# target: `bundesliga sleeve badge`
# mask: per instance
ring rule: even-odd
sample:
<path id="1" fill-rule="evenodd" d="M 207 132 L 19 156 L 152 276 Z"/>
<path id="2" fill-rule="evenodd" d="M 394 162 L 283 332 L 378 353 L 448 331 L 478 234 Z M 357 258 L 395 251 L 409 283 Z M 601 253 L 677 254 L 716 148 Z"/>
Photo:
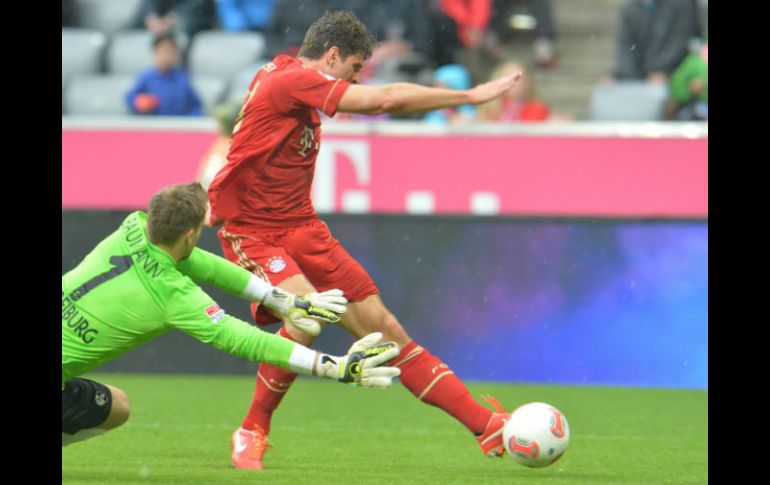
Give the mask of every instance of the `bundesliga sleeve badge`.
<path id="1" fill-rule="evenodd" d="M 205 308 L 205 312 L 214 323 L 218 323 L 221 319 L 225 317 L 226 315 L 225 311 L 219 307 L 219 305 L 215 303 Z"/>

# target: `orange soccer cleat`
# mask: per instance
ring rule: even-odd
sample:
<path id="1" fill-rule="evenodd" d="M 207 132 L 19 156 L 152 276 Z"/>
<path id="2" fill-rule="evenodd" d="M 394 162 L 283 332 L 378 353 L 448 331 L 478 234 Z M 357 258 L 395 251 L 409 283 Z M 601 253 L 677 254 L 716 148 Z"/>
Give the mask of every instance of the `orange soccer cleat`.
<path id="1" fill-rule="evenodd" d="M 235 468 L 246 469 L 260 470 L 264 469 L 262 458 L 268 446 L 267 442 L 268 438 L 266 434 L 260 429 L 252 431 L 240 428 L 233 433 L 231 442 L 232 456 L 232 463 Z"/>
<path id="2" fill-rule="evenodd" d="M 497 399 L 491 396 L 482 396 L 482 399 L 495 409 L 496 412 L 492 414 L 483 432 L 477 439 L 482 452 L 489 457 L 502 457 L 505 451 L 503 443 L 503 427 L 505 423 L 510 417 L 510 413 L 506 412 L 503 407 Z"/>

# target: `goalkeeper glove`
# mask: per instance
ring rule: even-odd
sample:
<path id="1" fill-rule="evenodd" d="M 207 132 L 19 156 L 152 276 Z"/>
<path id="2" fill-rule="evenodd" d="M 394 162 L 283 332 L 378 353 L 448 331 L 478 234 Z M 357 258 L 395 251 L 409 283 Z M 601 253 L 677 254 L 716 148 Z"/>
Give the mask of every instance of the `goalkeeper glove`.
<path id="1" fill-rule="evenodd" d="M 319 335 L 321 330 L 320 322 L 338 324 L 341 320 L 341 315 L 347 311 L 346 305 L 347 301 L 340 289 L 334 289 L 319 293 L 313 292 L 300 298 L 275 286 L 265 297 L 262 303 L 279 313 L 281 317 L 302 331 L 313 336 Z"/>
<path id="2" fill-rule="evenodd" d="M 381 366 L 396 357 L 399 353 L 399 347 L 393 342 L 378 344 L 383 336 L 380 332 L 373 332 L 353 344 L 345 356 L 338 357 L 320 353 L 315 365 L 314 374 L 333 379 L 346 383 L 353 383 L 359 386 L 386 388 L 392 384 L 392 378 L 400 375 L 400 369 L 393 367 Z"/>

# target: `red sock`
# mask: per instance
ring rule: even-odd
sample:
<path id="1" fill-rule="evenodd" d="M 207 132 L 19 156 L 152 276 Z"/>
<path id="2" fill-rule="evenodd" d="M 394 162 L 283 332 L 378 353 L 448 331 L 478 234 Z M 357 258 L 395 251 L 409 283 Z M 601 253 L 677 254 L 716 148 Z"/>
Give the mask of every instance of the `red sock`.
<path id="1" fill-rule="evenodd" d="M 424 402 L 442 409 L 459 421 L 475 435 L 481 435 L 492 415 L 491 411 L 474 400 L 467 388 L 455 375 L 448 366 L 435 356 L 412 341 L 403 348 L 397 358 L 390 365 L 401 368 L 400 381 L 414 395 Z"/>
<path id="2" fill-rule="evenodd" d="M 269 432 L 272 413 L 276 409 L 294 381 L 298 374 L 269 364 L 262 363 L 258 368 L 255 393 L 247 415 L 242 422 L 242 428 L 249 430 L 254 430 L 258 427 L 267 434 Z M 286 331 L 284 326 L 276 333 L 285 338 L 293 340 Z"/>

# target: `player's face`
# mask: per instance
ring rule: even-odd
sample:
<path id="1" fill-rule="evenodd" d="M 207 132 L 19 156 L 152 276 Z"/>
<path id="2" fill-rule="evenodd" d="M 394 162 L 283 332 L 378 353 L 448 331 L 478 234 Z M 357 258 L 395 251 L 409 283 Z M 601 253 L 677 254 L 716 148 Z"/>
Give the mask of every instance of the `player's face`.
<path id="1" fill-rule="evenodd" d="M 352 54 L 343 59 L 338 57 L 332 67 L 331 75 L 338 79 L 342 79 L 351 83 L 356 84 L 359 82 L 360 74 L 364 66 L 364 58 L 359 54 Z"/>
<path id="2" fill-rule="evenodd" d="M 165 72 L 171 70 L 176 64 L 178 60 L 178 50 L 175 45 L 169 42 L 162 42 L 155 48 L 154 55 L 156 65 L 159 70 Z"/>

